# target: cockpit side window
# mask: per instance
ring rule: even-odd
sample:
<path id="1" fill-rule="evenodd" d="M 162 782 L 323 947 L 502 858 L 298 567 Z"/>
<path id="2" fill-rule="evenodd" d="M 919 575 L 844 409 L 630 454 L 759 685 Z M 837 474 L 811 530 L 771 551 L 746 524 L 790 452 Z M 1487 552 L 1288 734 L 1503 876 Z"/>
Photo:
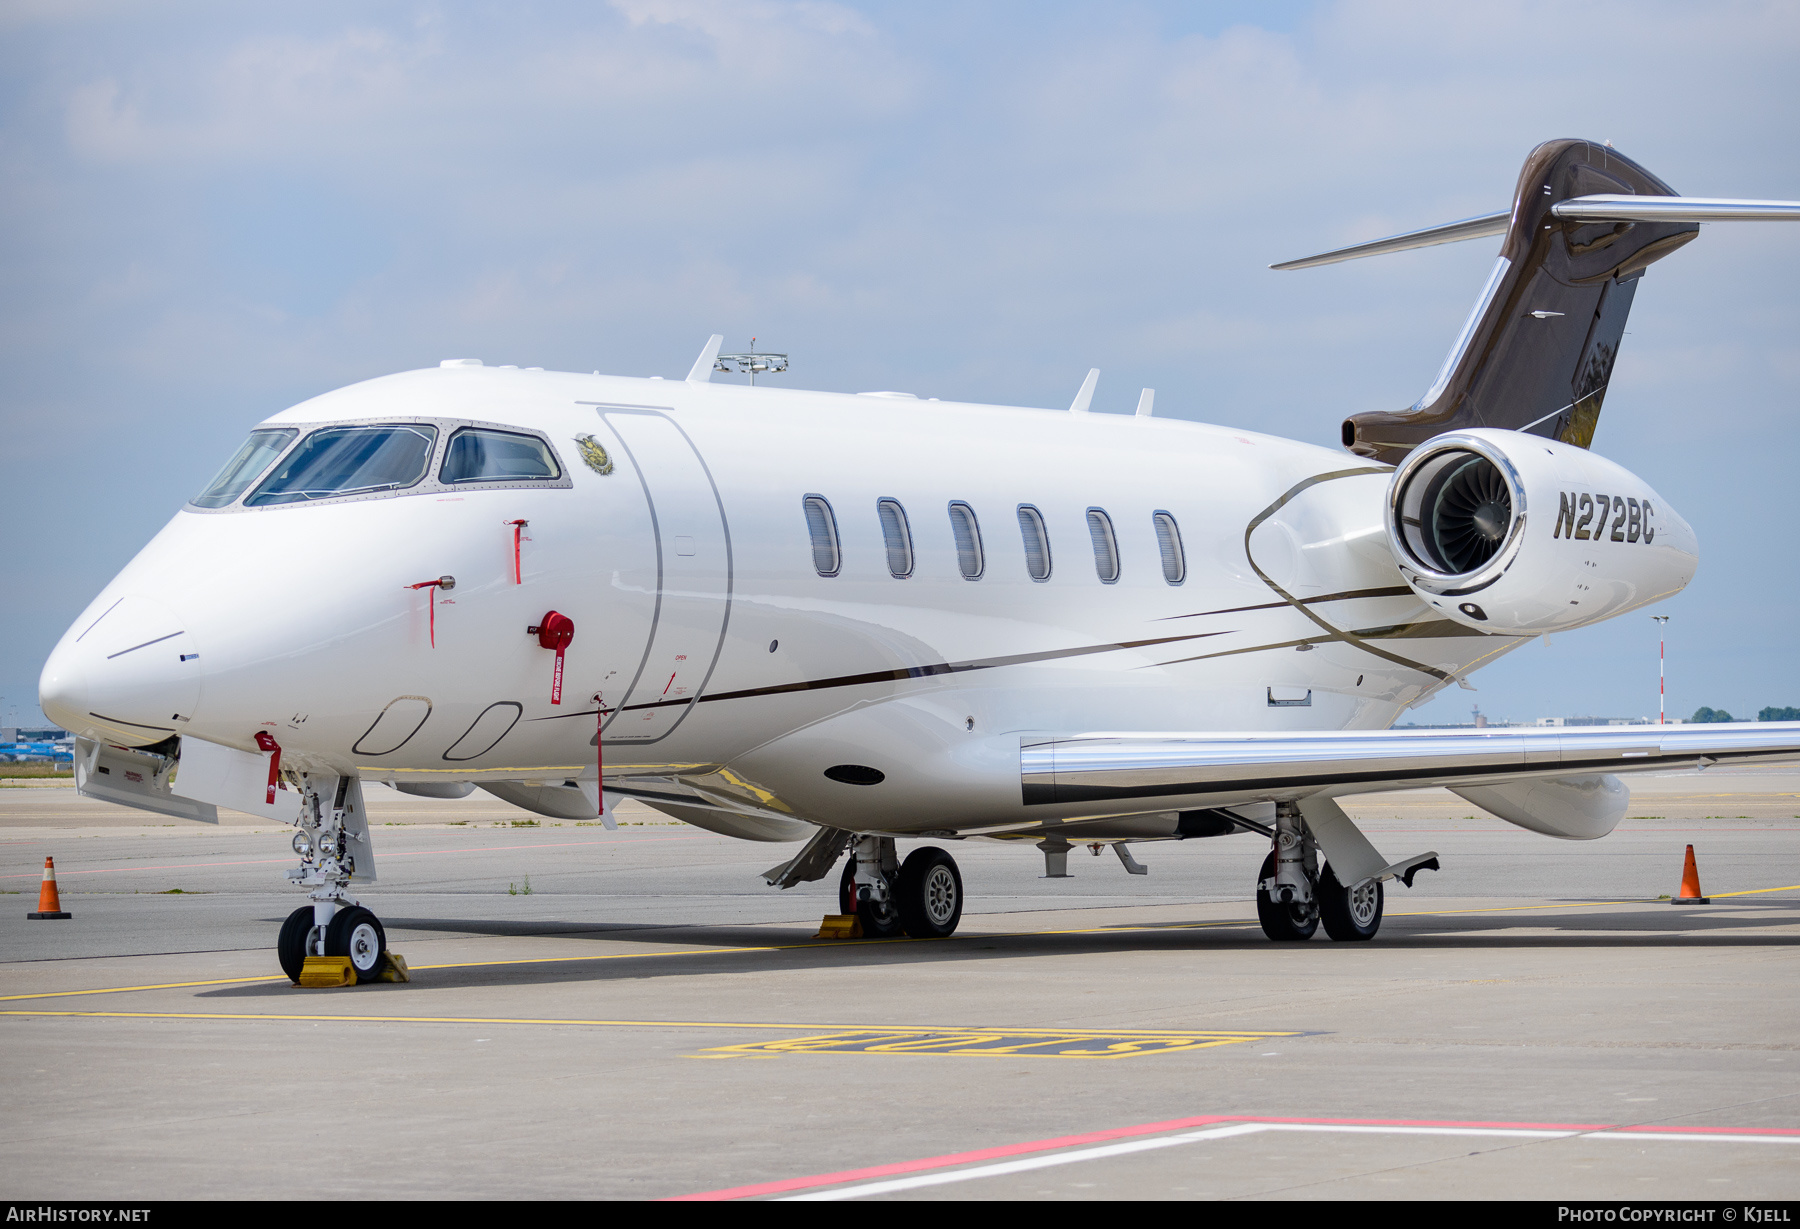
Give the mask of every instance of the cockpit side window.
<path id="1" fill-rule="evenodd" d="M 228 506 L 257 478 L 297 435 L 296 428 L 255 430 L 204 492 L 190 501 L 197 507 L 212 509 Z"/>
<path id="2" fill-rule="evenodd" d="M 437 429 L 422 423 L 323 428 L 309 434 L 245 502 L 247 507 L 261 507 L 401 489 L 417 484 L 425 475 L 437 438 Z"/>
<path id="3" fill-rule="evenodd" d="M 439 475 L 440 481 L 447 484 L 472 482 L 548 480 L 560 477 L 560 467 L 546 443 L 535 436 L 465 427 L 451 437 Z"/>

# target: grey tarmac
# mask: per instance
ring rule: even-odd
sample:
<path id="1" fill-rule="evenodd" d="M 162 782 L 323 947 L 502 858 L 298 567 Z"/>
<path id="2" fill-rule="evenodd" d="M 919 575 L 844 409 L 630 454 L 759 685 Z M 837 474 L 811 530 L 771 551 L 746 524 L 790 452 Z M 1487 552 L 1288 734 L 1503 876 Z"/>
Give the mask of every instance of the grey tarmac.
<path id="1" fill-rule="evenodd" d="M 1047 881 L 1035 850 L 952 840 L 969 898 L 960 932 L 947 942 L 814 941 L 836 880 L 775 892 L 756 876 L 791 847 L 733 842 L 628 806 L 620 830 L 540 820 L 484 796 L 446 803 L 369 790 L 380 882 L 361 893 L 415 972 L 412 983 L 300 991 L 274 968 L 273 931 L 303 896 L 284 886 L 289 830 L 229 814 L 217 827 L 172 822 L 77 798 L 66 787 L 0 788 L 0 1088 L 11 1111 L 0 1129 L 0 1191 L 7 1199 L 226 1198 L 660 1198 L 723 1191 L 750 1198 L 1458 1198 L 1779 1200 L 1800 1197 L 1800 775 L 1718 771 L 1634 779 L 1632 814 L 1602 842 L 1563 843 L 1512 828 L 1441 790 L 1361 797 L 1346 806 L 1390 858 L 1437 849 L 1445 869 L 1387 894 L 1387 921 L 1372 944 L 1270 944 L 1256 925 L 1250 885 L 1265 848 L 1252 836 L 1133 846 L 1152 873 L 1129 877 L 1113 856 L 1070 858 L 1072 878 Z M 54 855 L 68 921 L 30 921 L 44 856 Z M 1686 844 L 1694 844 L 1711 906 L 1671 907 Z"/>

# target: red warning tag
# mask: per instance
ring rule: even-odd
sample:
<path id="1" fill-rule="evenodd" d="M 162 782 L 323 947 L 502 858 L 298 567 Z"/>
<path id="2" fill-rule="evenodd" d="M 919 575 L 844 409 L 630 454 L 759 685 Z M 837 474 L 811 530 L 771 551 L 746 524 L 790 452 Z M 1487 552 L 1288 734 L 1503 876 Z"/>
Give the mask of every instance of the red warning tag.
<path id="1" fill-rule="evenodd" d="M 551 692 L 551 704 L 560 706 L 566 649 L 572 641 L 574 625 L 570 618 L 553 610 L 546 614 L 537 626 L 529 628 L 528 632 L 536 634 L 541 647 L 552 650 L 556 653 Z"/>
<path id="2" fill-rule="evenodd" d="M 266 801 L 267 805 L 274 805 L 276 791 L 279 785 L 279 774 L 281 755 L 281 748 L 272 735 L 265 730 L 260 730 L 255 733 L 255 742 L 261 750 L 270 754 Z"/>

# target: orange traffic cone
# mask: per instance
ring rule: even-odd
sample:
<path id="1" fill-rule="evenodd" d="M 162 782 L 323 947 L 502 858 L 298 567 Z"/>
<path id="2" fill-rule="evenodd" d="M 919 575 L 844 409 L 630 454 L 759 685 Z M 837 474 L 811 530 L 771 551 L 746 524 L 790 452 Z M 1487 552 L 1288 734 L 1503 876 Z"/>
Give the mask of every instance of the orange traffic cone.
<path id="1" fill-rule="evenodd" d="M 1681 886 L 1677 895 L 1671 899 L 1671 904 L 1710 904 L 1710 899 L 1702 895 L 1698 875 L 1694 852 L 1694 848 L 1690 843 L 1687 847 Z"/>
<path id="2" fill-rule="evenodd" d="M 72 915 L 61 910 L 52 857 L 47 857 L 43 874 L 38 911 L 30 913 L 28 917 L 32 919 L 68 919 Z"/>

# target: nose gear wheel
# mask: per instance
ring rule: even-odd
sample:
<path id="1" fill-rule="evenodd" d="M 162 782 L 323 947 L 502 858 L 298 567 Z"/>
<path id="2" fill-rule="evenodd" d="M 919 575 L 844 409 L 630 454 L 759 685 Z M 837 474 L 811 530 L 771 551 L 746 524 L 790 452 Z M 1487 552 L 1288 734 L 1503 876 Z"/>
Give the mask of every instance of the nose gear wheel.
<path id="1" fill-rule="evenodd" d="M 315 908 L 309 903 L 293 911 L 284 921 L 278 935 L 277 948 L 278 958 L 283 972 L 298 985 L 305 958 L 308 953 L 308 941 L 314 931 Z"/>
<path id="2" fill-rule="evenodd" d="M 369 910 L 359 905 L 337 911 L 328 927 L 325 940 L 325 955 L 348 957 L 360 983 L 374 982 L 380 976 L 385 948 L 385 932 L 377 917 Z"/>

